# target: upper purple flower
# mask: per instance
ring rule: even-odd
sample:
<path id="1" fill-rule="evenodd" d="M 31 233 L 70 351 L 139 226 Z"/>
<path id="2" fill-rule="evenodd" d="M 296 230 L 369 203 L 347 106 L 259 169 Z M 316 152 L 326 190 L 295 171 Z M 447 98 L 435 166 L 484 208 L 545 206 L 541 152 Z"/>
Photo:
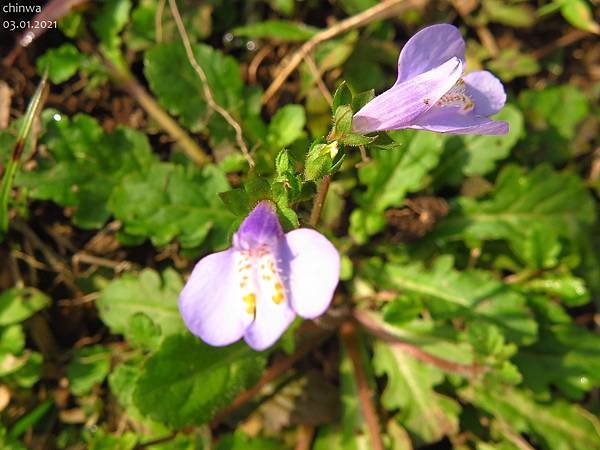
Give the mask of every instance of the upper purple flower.
<path id="1" fill-rule="evenodd" d="M 242 338 L 253 348 L 260 351 L 272 345 L 284 332 L 297 314 L 304 318 L 311 319 L 320 316 L 328 308 L 339 279 L 340 255 L 330 241 L 317 231 L 301 228 L 284 234 L 272 205 L 269 201 L 261 201 L 245 219 L 234 236 L 232 248 L 206 256 L 197 263 L 179 298 L 179 308 L 187 328 L 205 342 L 214 346 L 228 345 Z"/>
<path id="2" fill-rule="evenodd" d="M 355 131 L 364 133 L 412 128 L 452 134 L 476 134 L 499 135 L 508 133 L 508 123 L 503 121 L 493 121 L 488 118 L 499 111 L 505 103 L 506 96 L 502 83 L 488 71 L 476 71 L 464 75 L 465 61 L 465 44 L 457 28 L 448 24 L 439 24 L 425 28 L 413 36 L 406 44 L 400 54 L 398 65 L 398 79 L 392 87 L 368 103 L 354 115 L 353 126 Z"/>

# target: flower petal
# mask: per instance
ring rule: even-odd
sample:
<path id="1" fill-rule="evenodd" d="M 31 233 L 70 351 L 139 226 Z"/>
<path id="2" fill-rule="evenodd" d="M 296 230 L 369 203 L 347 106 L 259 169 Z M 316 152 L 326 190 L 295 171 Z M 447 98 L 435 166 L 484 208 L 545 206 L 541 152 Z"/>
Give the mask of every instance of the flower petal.
<path id="1" fill-rule="evenodd" d="M 235 234 L 233 240 L 234 247 L 238 249 L 248 250 L 257 247 L 261 245 L 276 246 L 279 239 L 284 235 L 274 206 L 270 201 L 260 201 L 257 205 L 244 220 Z"/>
<path id="2" fill-rule="evenodd" d="M 340 257 L 338 251 L 326 237 L 314 230 L 308 229 L 297 229 L 286 234 L 287 252 L 284 257 L 284 263 L 289 264 L 290 276 L 288 283 L 292 306 L 297 314 L 306 319 L 311 319 L 322 315 L 330 305 L 334 292 L 339 280 L 340 268 Z"/>
<path id="3" fill-rule="evenodd" d="M 453 57 L 458 58 L 465 66 L 465 43 L 459 31 L 455 26 L 448 24 L 438 24 L 427 27 L 420 31 L 410 38 L 401 51 L 398 64 L 398 77 L 396 85 L 431 70 L 441 65 Z"/>
<path id="4" fill-rule="evenodd" d="M 436 106 L 418 118 L 410 128 L 426 130 L 443 133 L 454 134 L 504 135 L 508 133 L 508 123 L 504 121 L 494 121 L 486 117 L 477 116 L 471 111 L 467 113 L 460 112 L 460 108 L 452 107 L 438 107 Z"/>
<path id="5" fill-rule="evenodd" d="M 253 319 L 253 314 L 247 314 L 238 286 L 235 270 L 234 251 L 230 250 L 212 254 L 205 257 L 198 262 L 179 296 L 179 308 L 185 324 L 190 331 L 208 344 L 215 346 L 222 346 L 230 344 L 240 339 Z"/>
<path id="6" fill-rule="evenodd" d="M 295 313 L 291 308 L 287 298 L 280 303 L 275 303 L 272 299 L 272 292 L 261 291 L 257 299 L 255 320 L 247 329 L 244 335 L 244 338 L 248 345 L 257 351 L 261 351 L 273 345 L 281 336 L 291 323 L 295 317 Z"/>
<path id="7" fill-rule="evenodd" d="M 454 86 L 463 73 L 463 64 L 458 58 L 454 57 L 437 67 L 393 87 L 373 99 L 354 115 L 353 126 L 355 131 L 365 133 L 405 128 L 411 125 L 415 119 L 429 109 L 447 92 Z"/>
<path id="8" fill-rule="evenodd" d="M 506 101 L 506 94 L 503 86 L 500 80 L 488 71 L 476 71 L 466 74 L 463 78 L 466 85 L 466 92 L 473 101 L 475 106 L 473 112 L 474 114 L 482 116 L 489 116 L 498 112 L 504 105 Z"/>

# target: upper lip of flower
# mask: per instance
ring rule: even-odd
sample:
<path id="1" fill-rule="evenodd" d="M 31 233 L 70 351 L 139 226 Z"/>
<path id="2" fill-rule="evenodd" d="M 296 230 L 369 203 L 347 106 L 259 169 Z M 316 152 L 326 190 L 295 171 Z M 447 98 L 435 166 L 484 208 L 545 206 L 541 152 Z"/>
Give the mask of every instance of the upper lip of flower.
<path id="1" fill-rule="evenodd" d="M 398 78 L 394 86 L 375 98 L 355 114 L 353 124 L 354 131 L 365 133 L 406 128 L 424 129 L 432 131 L 462 134 L 506 134 L 508 130 L 508 123 L 500 121 L 492 121 L 488 117 L 501 109 L 505 102 L 506 96 L 501 82 L 488 71 L 473 72 L 463 76 L 465 64 L 465 43 L 455 26 L 447 24 L 440 24 L 428 27 L 415 34 L 403 48 L 399 58 Z"/>
<path id="2" fill-rule="evenodd" d="M 180 295 L 179 306 L 186 326 L 195 334 L 211 345 L 227 345 L 243 337 L 250 346 L 257 350 L 262 350 L 272 345 L 282 334 L 297 314 L 305 318 L 313 318 L 322 314 L 328 307 L 339 278 L 339 254 L 333 245 L 320 233 L 309 229 L 296 229 L 284 235 L 271 202 L 264 201 L 259 203 L 243 222 L 234 236 L 232 249 L 209 255 L 199 261 Z"/>

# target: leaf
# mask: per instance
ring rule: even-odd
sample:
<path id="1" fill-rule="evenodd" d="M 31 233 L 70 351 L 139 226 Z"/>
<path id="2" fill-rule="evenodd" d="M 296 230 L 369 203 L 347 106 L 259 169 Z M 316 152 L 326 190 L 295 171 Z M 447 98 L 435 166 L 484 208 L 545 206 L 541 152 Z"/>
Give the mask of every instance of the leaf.
<path id="1" fill-rule="evenodd" d="M 437 165 L 442 151 L 443 138 L 438 134 L 426 132 L 416 133 L 409 131 L 394 134 L 395 142 L 388 148 L 371 147 L 371 161 L 359 170 L 359 182 L 368 188 L 365 192 L 357 193 L 356 199 L 360 207 L 352 212 L 350 218 L 350 233 L 357 242 L 364 243 L 369 236 L 381 231 L 385 223 L 384 211 L 391 206 L 400 206 L 408 192 L 414 192 L 423 188 L 427 184 L 426 174 Z"/>
<path id="2" fill-rule="evenodd" d="M 90 392 L 94 386 L 103 382 L 110 370 L 110 352 L 107 348 L 100 345 L 94 345 L 77 350 L 73 358 L 70 362 L 67 368 L 67 377 L 69 381 L 69 388 L 74 395 L 82 396 Z"/>
<path id="3" fill-rule="evenodd" d="M 279 440 L 256 437 L 251 437 L 239 431 L 232 434 L 224 435 L 219 441 L 215 447 L 215 450 L 282 450 L 286 447 Z"/>
<path id="4" fill-rule="evenodd" d="M 536 401 L 530 392 L 522 389 L 490 386 L 486 384 L 462 391 L 462 396 L 498 419 L 514 428 L 516 432 L 524 433 L 542 448 L 550 450 L 588 450 L 596 447 L 600 436 L 589 418 L 592 414 L 584 411 L 581 407 L 559 400 L 547 401 Z"/>
<path id="5" fill-rule="evenodd" d="M 41 139 L 50 151 L 52 159 L 39 159 L 39 169 L 33 172 L 24 172 L 16 179 L 19 184 L 30 189 L 30 196 L 36 199 L 51 200 L 63 206 L 76 208 L 72 223 L 86 229 L 100 228 L 111 216 L 106 204 L 112 192 L 127 175 L 147 173 L 151 165 L 156 159 L 144 134 L 126 127 L 117 127 L 113 133 L 105 133 L 96 120 L 87 115 L 77 114 L 71 120 L 56 113 L 49 112 L 45 117 L 47 131 Z"/>
<path id="6" fill-rule="evenodd" d="M 144 314 L 155 326 L 159 326 L 163 336 L 167 336 L 185 330 L 178 308 L 177 299 L 183 285 L 180 275 L 172 269 L 167 269 L 160 275 L 151 269 L 145 269 L 138 275 L 126 274 L 119 279 L 114 280 L 103 289 L 97 304 L 101 319 L 107 324 L 113 333 L 124 334 L 128 340 L 140 338 L 138 326 L 132 321 L 137 314 Z M 154 333 L 148 337 L 153 338 Z"/>
<path id="7" fill-rule="evenodd" d="M 34 120 L 38 115 L 43 104 L 43 95 L 47 80 L 45 74 L 37 86 L 36 90 L 28 104 L 27 109 L 19 126 L 16 139 L 13 141 L 10 135 L 5 135 L 2 137 L 11 143 L 11 151 L 9 159 L 6 163 L 0 184 L 0 243 L 3 239 L 4 235 L 8 229 L 9 219 L 9 206 L 10 196 L 13 184 L 21 159 L 24 150 L 31 132 Z"/>
<path id="8" fill-rule="evenodd" d="M 212 246 L 223 246 L 227 240 L 227 231 L 233 217 L 223 206 L 217 194 L 231 189 L 225 176 L 216 166 L 206 166 L 201 169 L 189 166 L 185 167 L 170 163 L 155 163 L 143 173 L 135 173 L 125 178 L 121 184 L 112 192 L 108 206 L 117 219 L 122 221 L 127 234 L 136 237 L 149 238 L 155 246 L 164 246 L 177 237 L 183 247 L 198 247 L 208 239 Z"/>
<path id="9" fill-rule="evenodd" d="M 514 105 L 507 105 L 497 114 L 493 118 L 496 120 L 506 120 L 509 124 L 509 134 L 502 136 L 469 135 L 461 138 L 468 156 L 467 162 L 463 168 L 464 174 L 468 176 L 479 175 L 484 175 L 494 170 L 497 161 L 501 160 L 507 157 L 517 142 L 523 130 L 523 117 L 520 111 Z"/>
<path id="10" fill-rule="evenodd" d="M 562 15 L 569 23 L 577 28 L 597 34 L 600 34 L 600 25 L 594 21 L 593 15 L 588 3 L 584 0 L 564 0 L 560 10 Z"/>
<path id="11" fill-rule="evenodd" d="M 145 53 L 144 70 L 152 91 L 157 96 L 160 103 L 173 115 L 178 116 L 182 124 L 194 132 L 207 132 L 214 146 L 224 141 L 234 141 L 234 132 L 221 116 L 208 108 L 200 78 L 191 66 L 180 43 L 165 43 L 156 45 Z M 206 74 L 208 85 L 216 102 L 238 120 L 243 114 L 248 95 L 243 84 L 239 66 L 234 58 L 203 44 L 195 44 L 193 48 L 195 58 Z M 176 66 L 178 70 L 171 70 Z"/>
<path id="12" fill-rule="evenodd" d="M 580 306 L 587 303 L 590 299 L 590 294 L 583 279 L 568 275 L 552 274 L 546 274 L 540 277 L 532 279 L 524 284 L 524 288 L 528 291 L 540 293 L 544 293 L 548 295 L 558 297 L 566 306 Z"/>
<path id="13" fill-rule="evenodd" d="M 85 441 L 89 450 L 134 450 L 138 441 L 138 438 L 134 432 L 126 432 L 121 435 L 112 434 L 101 429 L 95 430 L 93 434 L 85 434 Z"/>
<path id="14" fill-rule="evenodd" d="M 359 180 L 361 184 L 367 186 L 367 191 L 358 197 L 358 202 L 363 208 L 373 211 L 383 211 L 388 207 L 401 205 L 407 193 L 416 191 L 423 187 L 426 173 L 437 165 L 441 153 L 443 138 L 438 134 L 426 132 L 419 133 L 403 132 L 398 134 L 395 147 L 388 149 L 379 149 L 375 148 L 371 150 L 371 162 L 359 170 Z"/>
<path id="15" fill-rule="evenodd" d="M 276 111 L 269 125 L 267 135 L 267 141 L 272 148 L 279 150 L 291 144 L 305 134 L 303 130 L 306 123 L 306 118 L 304 108 L 300 105 L 286 105 Z"/>
<path id="16" fill-rule="evenodd" d="M 578 124 L 589 115 L 589 103 L 585 94 L 575 86 L 570 85 L 551 86 L 541 90 L 524 90 L 519 95 L 518 101 L 525 114 L 526 120 L 534 130 L 539 132 L 548 131 L 555 131 L 561 137 L 567 140 L 571 140 L 575 137 Z"/>
<path id="17" fill-rule="evenodd" d="M 435 317 L 446 318 L 461 317 L 468 321 L 489 323 L 501 328 L 509 341 L 525 344 L 533 342 L 537 335 L 537 324 L 528 308 L 524 297 L 510 287 L 495 279 L 491 273 L 483 270 L 472 270 L 458 271 L 452 268 L 453 262 L 451 257 L 440 257 L 434 261 L 431 270 L 425 270 L 420 263 L 403 265 L 390 264 L 374 269 L 364 274 L 375 280 L 378 288 L 388 288 L 410 293 L 419 296 Z"/>
<path id="18" fill-rule="evenodd" d="M 507 165 L 497 177 L 495 189 L 488 198 L 479 201 L 465 197 L 459 198 L 455 210 L 434 231 L 433 238 L 448 240 L 462 238 L 472 245 L 479 245 L 480 241 L 503 239 L 507 241 L 515 253 L 525 261 L 531 261 L 529 241 L 535 237 L 531 232 L 542 233 L 546 240 L 554 236 L 566 238 L 574 243 L 582 232 L 595 221 L 595 206 L 581 179 L 572 174 L 556 172 L 546 165 L 538 166 L 527 174 L 522 167 Z"/>
<path id="19" fill-rule="evenodd" d="M 159 350 L 148 359 L 134 391 L 134 403 L 142 413 L 154 419 L 175 427 L 204 423 L 212 418 L 217 411 L 227 405 L 238 392 L 252 384 L 259 376 L 265 363 L 265 355 L 251 351 L 244 343 L 221 348 L 210 347 L 202 343 L 193 335 L 170 335 L 163 342 Z"/>
<path id="20" fill-rule="evenodd" d="M 531 27 L 535 22 L 535 12 L 531 6 L 526 4 L 519 4 L 513 5 L 501 0 L 483 0 L 483 7 L 487 17 L 493 22 L 501 23 L 513 27 Z"/>
<path id="21" fill-rule="evenodd" d="M 129 19 L 129 15 L 131 8 L 131 0 L 105 0 L 102 4 L 100 11 L 92 23 L 93 28 L 103 45 L 109 48 L 118 46 L 120 42 L 118 35 L 126 25 Z"/>
<path id="22" fill-rule="evenodd" d="M 232 31 L 234 35 L 243 36 L 253 38 L 265 38 L 283 42 L 295 42 L 308 40 L 316 35 L 320 30 L 317 28 L 308 26 L 302 23 L 283 20 L 266 20 L 268 21 L 259 22 L 234 28 Z"/>
<path id="23" fill-rule="evenodd" d="M 537 60 L 531 55 L 522 53 L 516 48 L 502 49 L 498 57 L 490 62 L 488 66 L 491 71 L 499 75 L 504 81 L 509 82 L 515 78 L 535 74 L 540 71 L 540 66 Z"/>
<path id="24" fill-rule="evenodd" d="M 548 392 L 552 384 L 559 388 L 567 395 L 574 399 L 580 400 L 586 392 L 600 386 L 600 336 L 590 332 L 581 327 L 569 324 L 561 324 L 540 330 L 540 339 L 534 345 L 520 349 L 514 360 L 524 377 L 525 384 L 537 393 Z"/>
<path id="25" fill-rule="evenodd" d="M 415 438 L 420 445 L 439 441 L 443 436 L 453 434 L 458 431 L 458 415 L 461 409 L 457 402 L 436 392 L 433 388 L 444 380 L 443 373 L 438 369 L 420 362 L 401 350 L 382 342 L 376 342 L 374 346 L 373 368 L 378 376 L 387 375 L 387 382 L 381 398 L 383 406 L 390 411 L 399 410 L 397 419 Z"/>
<path id="26" fill-rule="evenodd" d="M 71 78 L 76 74 L 85 58 L 73 44 L 65 43 L 59 47 L 48 50 L 45 54 L 38 58 L 36 62 L 38 73 L 43 73 L 47 68 L 48 72 L 48 77 L 52 83 L 59 84 Z"/>
<path id="27" fill-rule="evenodd" d="M 50 299 L 43 293 L 33 288 L 10 288 L 0 293 L 0 326 L 6 326 L 22 322 L 50 304 Z"/>

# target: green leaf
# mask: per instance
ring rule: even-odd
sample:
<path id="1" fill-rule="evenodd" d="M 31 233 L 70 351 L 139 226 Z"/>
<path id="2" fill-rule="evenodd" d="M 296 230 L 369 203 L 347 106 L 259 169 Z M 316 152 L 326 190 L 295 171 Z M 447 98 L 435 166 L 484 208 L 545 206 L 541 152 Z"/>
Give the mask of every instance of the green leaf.
<path id="1" fill-rule="evenodd" d="M 503 80 L 508 82 L 518 77 L 526 76 L 535 74 L 540 71 L 540 66 L 536 58 L 528 54 L 521 53 L 517 48 L 508 48 L 501 51 L 498 57 L 489 63 L 489 69 L 500 76 Z"/>
<path id="2" fill-rule="evenodd" d="M 415 438 L 419 444 L 424 444 L 436 442 L 446 435 L 452 435 L 458 431 L 458 415 L 461 409 L 459 404 L 450 398 L 437 393 L 433 388 L 444 380 L 444 375 L 439 369 L 416 360 L 401 349 L 382 342 L 376 342 L 374 346 L 373 366 L 377 375 L 382 376 L 387 375 L 387 383 L 381 399 L 383 405 L 388 411 L 400 410 L 396 418 Z"/>
<path id="3" fill-rule="evenodd" d="M 2 241 L 5 233 L 8 229 L 9 217 L 9 206 L 10 196 L 14 180 L 21 160 L 22 154 L 28 141 L 34 120 L 38 115 L 43 103 L 43 95 L 47 80 L 46 75 L 44 75 L 37 87 L 35 92 L 30 100 L 28 104 L 27 109 L 19 126 L 16 139 L 13 141 L 10 135 L 4 135 L 4 138 L 11 143 L 11 151 L 9 159 L 6 163 L 2 176 L 0 187 L 0 241 Z"/>
<path id="4" fill-rule="evenodd" d="M 126 25 L 128 21 L 131 8 L 131 0 L 105 0 L 102 4 L 100 11 L 92 23 L 93 28 L 103 45 L 109 48 L 118 46 L 120 42 L 118 35 Z"/>
<path id="5" fill-rule="evenodd" d="M 264 355 L 253 351 L 243 344 L 238 344 L 221 348 L 210 347 L 200 342 L 196 337 L 187 334 L 170 336 L 164 340 L 159 351 L 149 358 L 139 379 L 134 392 L 134 402 L 142 413 L 167 424 L 177 427 L 207 422 L 221 408 L 227 405 L 239 391 L 246 388 L 258 378 L 265 363 Z"/>
<path id="6" fill-rule="evenodd" d="M 288 447 L 285 447 L 279 440 L 256 437 L 251 437 L 239 431 L 232 434 L 225 435 L 221 438 L 215 447 L 215 450 L 281 450 Z"/>
<path id="7" fill-rule="evenodd" d="M 120 435 L 112 434 L 99 428 L 92 434 L 90 433 L 85 435 L 85 440 L 88 450 L 134 450 L 138 441 L 136 434 L 132 432 L 126 432 Z"/>
<path id="8" fill-rule="evenodd" d="M 382 211 L 391 206 L 400 206 L 407 193 L 416 191 L 424 186 L 426 173 L 437 165 L 442 148 L 443 137 L 434 133 L 423 132 L 402 135 L 394 149 L 372 149 L 371 154 L 372 161 L 359 170 L 359 179 L 361 184 L 367 186 L 367 191 L 357 199 L 363 208 L 373 211 Z"/>
<path id="9" fill-rule="evenodd" d="M 41 140 L 48 148 L 53 159 L 39 159 L 39 169 L 33 172 L 23 172 L 17 179 L 18 184 L 30 188 L 30 196 L 35 199 L 52 200 L 62 206 L 76 208 L 73 218 L 74 224 L 86 229 L 100 228 L 111 216 L 106 204 L 112 192 L 127 175 L 147 173 L 156 156 L 152 152 L 147 138 L 144 134 L 126 127 L 117 127 L 113 133 L 105 133 L 94 118 L 81 114 L 75 115 L 72 120 L 51 111 L 45 114 L 47 131 Z"/>
<path id="10" fill-rule="evenodd" d="M 212 246 L 223 246 L 226 242 L 229 225 L 233 217 L 223 206 L 217 194 L 227 191 L 230 187 L 224 174 L 214 166 L 205 166 L 201 170 L 191 166 L 185 167 L 169 163 L 155 163 L 143 173 L 136 173 L 129 176 L 112 192 L 108 206 L 117 219 L 122 221 L 127 234 L 137 237 L 148 237 L 155 246 L 164 246 L 177 237 L 183 247 L 198 247 L 208 239 Z"/>
<path id="11" fill-rule="evenodd" d="M 150 332 L 155 326 L 159 326 L 163 336 L 167 336 L 185 330 L 177 305 L 178 296 L 183 286 L 181 278 L 173 269 L 167 269 L 160 275 L 151 269 L 145 269 L 139 275 L 125 274 L 122 278 L 114 280 L 103 289 L 97 304 L 101 319 L 108 325 L 112 332 L 124 334 L 128 340 L 140 338 L 140 326 Z M 142 314 L 152 321 L 152 325 L 140 323 L 140 318 L 134 319 L 137 314 Z M 156 333 L 151 332 L 149 338 L 153 340 Z"/>
<path id="12" fill-rule="evenodd" d="M 269 125 L 267 135 L 267 143 L 273 148 L 278 150 L 290 145 L 305 134 L 303 130 L 306 123 L 306 118 L 304 108 L 299 105 L 286 105 L 279 109 L 273 117 Z"/>
<path id="13" fill-rule="evenodd" d="M 347 105 L 352 105 L 353 96 L 351 91 L 346 82 L 342 81 L 338 86 L 335 91 L 333 98 L 332 107 L 332 112 L 336 113 L 335 112 L 340 106 Z"/>
<path id="14" fill-rule="evenodd" d="M 496 120 L 503 120 L 509 122 L 509 133 L 504 136 L 469 135 L 462 138 L 465 150 L 467 154 L 467 162 L 463 168 L 464 174 L 468 176 L 479 175 L 484 175 L 494 170 L 497 161 L 501 160 L 507 157 L 517 142 L 523 130 L 523 117 L 520 111 L 514 105 L 507 105 L 497 114 L 493 118 Z"/>
<path id="15" fill-rule="evenodd" d="M 5 326 L 22 322 L 50 304 L 50 299 L 43 293 L 33 288 L 10 288 L 0 293 L 0 326 Z"/>
<path id="16" fill-rule="evenodd" d="M 501 23 L 513 27 L 529 27 L 533 25 L 535 21 L 535 11 L 529 4 L 510 4 L 501 0 L 485 0 L 482 2 L 486 16 L 493 22 Z"/>
<path id="17" fill-rule="evenodd" d="M 548 401 L 536 401 L 530 392 L 516 388 L 500 387 L 485 385 L 477 385 L 474 389 L 463 390 L 462 394 L 465 398 L 513 428 L 512 432 L 524 433 L 542 448 L 550 450 L 588 450 L 596 447 L 600 437 L 592 422 L 589 418 L 593 415 L 580 407 L 560 400 Z"/>
<path id="18" fill-rule="evenodd" d="M 73 44 L 65 43 L 59 47 L 48 50 L 45 54 L 38 58 L 36 62 L 38 73 L 43 73 L 47 68 L 50 81 L 55 84 L 59 84 L 69 79 L 76 74 L 85 58 Z"/>
<path id="19" fill-rule="evenodd" d="M 488 198 L 478 201 L 472 198 L 460 197 L 453 213 L 444 220 L 435 230 L 434 237 L 446 240 L 460 238 L 476 246 L 480 241 L 503 239 L 507 241 L 515 253 L 525 261 L 531 261 L 531 246 L 528 242 L 540 235 L 551 242 L 552 236 L 562 237 L 576 242 L 581 233 L 595 221 L 595 206 L 581 179 L 572 174 L 556 172 L 546 165 L 538 166 L 528 173 L 521 167 L 510 165 L 504 167 L 497 179 L 495 189 Z"/>
<path id="20" fill-rule="evenodd" d="M 529 291 L 539 293 L 543 293 L 551 296 L 556 297 L 568 306 L 580 306 L 587 303 L 591 297 L 583 279 L 569 275 L 553 274 L 546 274 L 541 277 L 535 278 L 525 283 L 524 288 Z"/>
<path id="21" fill-rule="evenodd" d="M 95 385 L 102 383 L 110 371 L 110 352 L 107 348 L 100 345 L 95 345 L 78 349 L 67 367 L 67 377 L 69 381 L 69 387 L 72 393 L 79 396 L 85 395 L 89 393 Z"/>
<path id="22" fill-rule="evenodd" d="M 22 352 L 25 346 L 25 335 L 22 326 L 19 324 L 14 324 L 4 327 L 0 327 L 0 354 L 10 353 L 13 354 L 18 354 Z"/>
<path id="23" fill-rule="evenodd" d="M 564 0 L 560 10 L 563 17 L 572 25 L 577 28 L 597 34 L 600 34 L 600 25 L 594 21 L 593 15 L 589 5 L 586 0 Z"/>
<path id="24" fill-rule="evenodd" d="M 560 324 L 540 331 L 540 338 L 534 345 L 521 349 L 514 359 L 524 377 L 525 384 L 535 392 L 539 393 L 548 392 L 551 385 L 558 387 L 567 395 L 575 399 L 581 399 L 586 392 L 600 386 L 600 336 L 581 327 L 569 324 Z"/>
<path id="25" fill-rule="evenodd" d="M 351 223 L 350 234 L 359 242 L 365 242 L 367 236 L 372 235 L 380 231 L 386 222 L 383 213 L 390 206 L 400 206 L 408 192 L 414 192 L 419 190 L 427 184 L 426 174 L 437 165 L 442 151 L 443 138 L 438 134 L 426 132 L 414 133 L 409 131 L 395 134 L 396 142 L 388 148 L 371 147 L 371 161 L 359 170 L 359 182 L 368 188 L 365 192 L 357 193 L 356 199 L 361 208 L 352 212 L 350 219 Z"/>
<path id="26" fill-rule="evenodd" d="M 181 44 L 175 43 L 157 45 L 145 53 L 144 70 L 152 91 L 157 96 L 160 103 L 173 115 L 178 116 L 182 124 L 194 132 L 208 131 L 211 142 L 216 145 L 225 140 L 234 141 L 234 132 L 221 116 L 208 108 L 200 78 L 191 66 Z M 239 119 L 244 111 L 244 101 L 247 97 L 238 64 L 235 59 L 204 44 L 195 44 L 193 49 L 196 60 L 205 72 L 214 100 L 234 117 Z M 171 70 L 176 66 L 178 70 Z"/>
<path id="27" fill-rule="evenodd" d="M 365 274 L 374 280 L 379 288 L 389 288 L 418 295 L 427 306 L 435 317 L 446 318 L 461 317 L 468 321 L 489 323 L 501 328 L 509 341 L 525 344 L 534 341 L 537 335 L 537 324 L 528 308 L 524 297 L 510 287 L 495 279 L 490 272 L 479 270 L 458 271 L 453 268 L 452 257 L 438 257 L 430 270 L 425 270 L 421 264 L 410 264 L 406 265 L 388 264 L 381 268 L 375 267 Z"/>
<path id="28" fill-rule="evenodd" d="M 571 84 L 565 85 L 548 87 L 542 90 L 525 90 L 520 93 L 518 101 L 525 114 L 526 120 L 535 131 L 550 131 L 555 130 L 558 135 L 567 140 L 571 140 L 575 137 L 578 124 L 589 115 L 589 103 L 585 93 Z"/>
<path id="29" fill-rule="evenodd" d="M 234 35 L 243 36 L 253 38 L 265 38 L 283 42 L 295 42 L 308 40 L 321 31 L 317 28 L 308 26 L 302 23 L 283 20 L 266 20 L 268 21 L 259 22 L 234 28 L 232 31 Z"/>

